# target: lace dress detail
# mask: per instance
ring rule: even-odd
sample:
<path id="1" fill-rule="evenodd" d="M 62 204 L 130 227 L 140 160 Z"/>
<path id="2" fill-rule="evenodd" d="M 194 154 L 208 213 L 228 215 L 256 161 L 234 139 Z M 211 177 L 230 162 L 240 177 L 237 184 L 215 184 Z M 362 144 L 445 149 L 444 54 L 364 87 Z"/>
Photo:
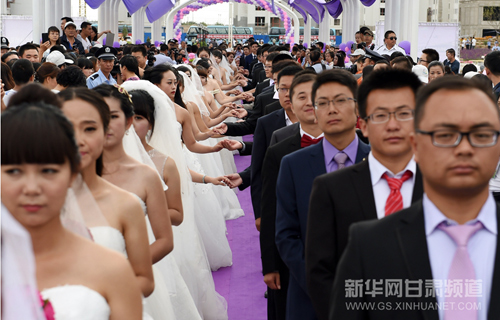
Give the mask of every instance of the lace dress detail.
<path id="1" fill-rule="evenodd" d="M 96 291 L 82 285 L 67 285 L 63 286 L 59 286 L 43 290 L 41 293 L 43 299 L 48 299 L 54 308 L 56 320 L 108 320 L 111 312 L 110 308 L 105 298 Z"/>

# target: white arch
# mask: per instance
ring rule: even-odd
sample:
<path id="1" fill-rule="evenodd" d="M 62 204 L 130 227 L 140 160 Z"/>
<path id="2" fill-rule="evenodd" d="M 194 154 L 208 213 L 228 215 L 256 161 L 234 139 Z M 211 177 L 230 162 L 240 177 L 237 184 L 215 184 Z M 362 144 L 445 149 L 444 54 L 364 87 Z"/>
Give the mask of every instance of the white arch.
<path id="1" fill-rule="evenodd" d="M 197 2 L 199 0 L 189 0 L 181 4 L 178 2 L 174 8 L 167 13 L 166 24 L 166 40 L 170 39 L 174 37 L 173 23 L 174 19 L 176 13 L 189 5 Z M 290 8 L 285 5 L 281 4 L 279 0 L 274 2 L 275 5 L 283 10 L 293 19 L 294 29 L 294 34 L 295 40 L 298 44 L 299 30 L 299 18 Z"/>

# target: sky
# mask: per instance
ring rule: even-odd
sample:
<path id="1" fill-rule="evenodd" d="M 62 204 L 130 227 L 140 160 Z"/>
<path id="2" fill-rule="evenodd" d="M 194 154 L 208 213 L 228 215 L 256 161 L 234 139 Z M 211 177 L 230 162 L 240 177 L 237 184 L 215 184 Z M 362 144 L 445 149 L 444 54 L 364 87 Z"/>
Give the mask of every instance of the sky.
<path id="1" fill-rule="evenodd" d="M 188 15 L 184 16 L 182 22 L 194 21 L 199 23 L 204 22 L 210 25 L 214 24 L 218 22 L 226 25 L 229 24 L 229 3 L 223 3 L 206 7 L 195 12 L 192 12 Z M 87 5 L 86 11 L 87 15 L 87 19 L 91 21 L 97 21 L 98 17 L 98 11 L 91 8 Z M 79 0 L 72 0 L 72 16 L 78 16 L 79 10 Z"/>

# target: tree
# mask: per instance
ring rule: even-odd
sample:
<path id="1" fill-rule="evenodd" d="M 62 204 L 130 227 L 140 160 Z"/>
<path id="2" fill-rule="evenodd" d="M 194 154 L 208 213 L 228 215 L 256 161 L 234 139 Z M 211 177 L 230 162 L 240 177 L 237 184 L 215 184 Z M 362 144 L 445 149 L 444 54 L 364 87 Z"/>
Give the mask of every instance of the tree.
<path id="1" fill-rule="evenodd" d="M 500 33 L 500 6 L 486 6 L 484 7 L 483 8 L 483 21 L 487 21 L 493 28 L 493 30 L 497 33 L 493 35 L 497 37 Z"/>

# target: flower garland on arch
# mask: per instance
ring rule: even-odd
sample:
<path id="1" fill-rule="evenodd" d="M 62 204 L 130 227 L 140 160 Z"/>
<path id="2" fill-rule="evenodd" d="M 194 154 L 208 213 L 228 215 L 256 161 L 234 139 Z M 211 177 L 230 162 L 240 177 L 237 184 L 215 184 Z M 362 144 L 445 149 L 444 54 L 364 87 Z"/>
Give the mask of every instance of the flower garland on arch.
<path id="1" fill-rule="evenodd" d="M 178 11 L 174 17 L 173 27 L 174 31 L 174 36 L 179 42 L 182 34 L 181 22 L 184 16 L 190 13 L 190 12 L 194 12 L 207 6 L 215 4 L 228 2 L 228 0 L 199 0 L 197 3 L 189 5 L 182 9 Z M 276 8 L 276 13 L 280 19 L 284 22 L 285 32 L 285 40 L 289 43 L 294 43 L 294 31 L 292 27 L 291 19 L 285 11 L 280 8 Z M 262 0 L 234 0 L 235 2 L 243 4 L 256 5 L 260 6 L 268 11 L 273 12 L 271 6 L 268 1 Z"/>

